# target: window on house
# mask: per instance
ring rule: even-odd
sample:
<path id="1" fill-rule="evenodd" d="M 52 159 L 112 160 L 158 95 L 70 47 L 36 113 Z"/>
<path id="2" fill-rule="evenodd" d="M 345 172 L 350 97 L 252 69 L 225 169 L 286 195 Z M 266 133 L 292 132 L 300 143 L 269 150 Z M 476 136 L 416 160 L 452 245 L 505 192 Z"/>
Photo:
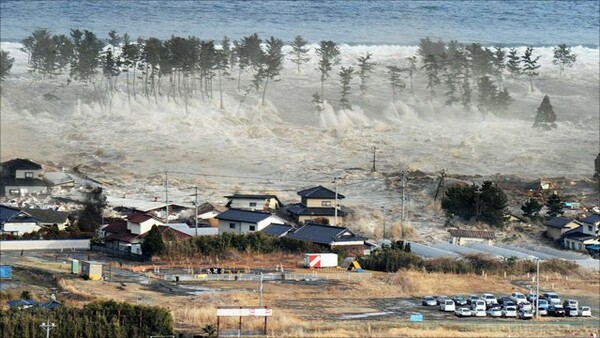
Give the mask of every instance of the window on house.
<path id="1" fill-rule="evenodd" d="M 255 231 L 256 230 L 256 226 L 252 225 L 250 226 L 249 227 L 249 231 Z"/>
<path id="2" fill-rule="evenodd" d="M 13 195 L 14 194 L 18 194 L 20 193 L 19 189 L 9 189 L 9 194 Z"/>
<path id="3" fill-rule="evenodd" d="M 33 172 L 25 172 L 25 178 L 32 178 L 34 177 Z"/>
<path id="4" fill-rule="evenodd" d="M 257 203 L 255 202 L 249 202 L 249 206 L 252 207 L 256 207 L 257 205 Z"/>
<path id="5" fill-rule="evenodd" d="M 331 201 L 322 201 L 321 204 L 324 207 L 330 207 L 331 205 Z"/>
<path id="6" fill-rule="evenodd" d="M 589 232 L 590 232 L 594 231 L 592 230 L 592 226 L 590 225 L 591 226 L 587 226 Z"/>
<path id="7" fill-rule="evenodd" d="M 582 248 L 582 247 L 581 243 L 578 243 L 577 247 L 578 245 L 578 250 L 581 250 Z"/>
<path id="8" fill-rule="evenodd" d="M 229 228 L 231 229 L 235 229 L 236 227 L 235 223 L 229 223 Z"/>

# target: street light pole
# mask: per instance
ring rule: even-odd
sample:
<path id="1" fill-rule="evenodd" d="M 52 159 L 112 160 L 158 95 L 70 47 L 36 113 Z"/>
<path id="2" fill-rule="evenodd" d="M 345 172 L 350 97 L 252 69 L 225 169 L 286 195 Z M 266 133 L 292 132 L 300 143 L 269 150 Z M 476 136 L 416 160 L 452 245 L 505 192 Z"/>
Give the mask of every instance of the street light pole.
<path id="1" fill-rule="evenodd" d="M 539 319 L 539 292 L 540 272 L 540 268 L 539 270 L 540 263 L 540 259 L 538 258 L 536 262 L 536 300 L 535 304 L 536 308 L 535 307 L 536 315 L 536 319 Z"/>
<path id="2" fill-rule="evenodd" d="M 385 210 L 385 205 L 384 205 L 381 207 L 382 211 L 383 227 L 383 239 L 387 238 L 386 237 L 386 227 Z"/>
<path id="3" fill-rule="evenodd" d="M 334 216 L 334 225 L 337 226 L 338 222 L 338 198 L 337 183 L 338 177 L 335 177 L 333 182 L 335 185 L 335 197 Z"/>
<path id="4" fill-rule="evenodd" d="M 40 325 L 41 328 L 46 330 L 46 338 L 49 338 L 50 336 L 50 330 L 57 327 L 58 326 L 54 323 L 51 323 L 50 324 L 49 319 L 47 323 L 45 322 Z"/>
<path id="5" fill-rule="evenodd" d="M 195 222 L 195 235 L 197 238 L 198 234 L 198 188 L 196 185 L 195 190 L 195 214 L 194 218 Z"/>

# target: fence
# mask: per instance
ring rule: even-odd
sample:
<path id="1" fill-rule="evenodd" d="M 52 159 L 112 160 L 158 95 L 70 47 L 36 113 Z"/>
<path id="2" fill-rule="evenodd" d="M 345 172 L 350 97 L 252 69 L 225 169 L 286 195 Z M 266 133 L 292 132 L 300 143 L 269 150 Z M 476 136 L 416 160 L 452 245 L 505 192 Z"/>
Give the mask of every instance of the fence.
<path id="1" fill-rule="evenodd" d="M 362 280 L 372 278 L 372 273 L 343 272 L 337 273 L 319 273 L 315 271 L 311 274 L 299 274 L 283 272 L 277 273 L 266 273 L 262 274 L 263 281 L 286 280 L 307 281 L 330 280 Z M 171 281 L 259 281 L 261 277 L 260 274 L 252 273 L 237 273 L 211 274 L 202 273 L 198 274 L 161 274 L 159 279 Z"/>
<path id="2" fill-rule="evenodd" d="M 106 247 L 101 245 L 92 244 L 90 248 L 91 251 L 102 252 L 112 256 L 114 256 L 130 260 L 137 261 L 145 262 L 150 260 L 148 257 L 141 255 L 115 249 Z"/>
<path id="3" fill-rule="evenodd" d="M 0 241 L 0 251 L 14 251 L 43 250 L 90 250 L 90 239 L 80 239 L 78 240 L 6 240 Z"/>

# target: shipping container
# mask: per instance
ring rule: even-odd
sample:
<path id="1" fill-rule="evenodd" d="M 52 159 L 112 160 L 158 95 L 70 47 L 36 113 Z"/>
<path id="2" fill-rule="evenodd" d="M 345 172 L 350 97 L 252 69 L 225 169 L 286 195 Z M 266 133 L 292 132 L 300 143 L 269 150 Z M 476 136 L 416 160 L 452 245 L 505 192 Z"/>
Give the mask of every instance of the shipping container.
<path id="1" fill-rule="evenodd" d="M 304 255 L 304 266 L 308 268 L 315 268 L 334 267 L 338 267 L 338 255 L 331 253 L 308 253 Z"/>
<path id="2" fill-rule="evenodd" d="M 7 265 L 4 265 L 0 266 L 0 279 L 12 279 L 12 266 Z"/>
<path id="3" fill-rule="evenodd" d="M 103 267 L 101 263 L 96 262 L 82 261 L 81 264 L 81 276 L 86 277 L 91 280 L 101 280 L 102 278 L 103 271 Z"/>

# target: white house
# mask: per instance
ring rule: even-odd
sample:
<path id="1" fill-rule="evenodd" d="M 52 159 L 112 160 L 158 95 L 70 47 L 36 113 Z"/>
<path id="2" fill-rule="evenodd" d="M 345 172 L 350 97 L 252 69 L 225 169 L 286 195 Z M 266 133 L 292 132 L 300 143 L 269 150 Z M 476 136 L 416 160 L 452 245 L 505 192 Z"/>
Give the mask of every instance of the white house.
<path id="1" fill-rule="evenodd" d="M 579 227 L 569 230 L 562 235 L 563 247 L 572 250 L 582 251 L 586 249 L 586 245 L 591 245 L 600 244 L 600 240 L 598 238 L 596 233 L 600 224 L 600 215 L 596 215 L 594 214 L 582 220 Z"/>
<path id="2" fill-rule="evenodd" d="M 38 231 L 43 227 L 38 224 L 38 220 L 31 215 L 19 209 L 3 205 L 0 205 L 0 234 L 6 234 L 22 236 L 27 233 Z"/>
<path id="3" fill-rule="evenodd" d="M 135 213 L 127 216 L 127 228 L 132 234 L 137 235 L 143 234 L 147 232 L 151 229 L 153 225 L 163 225 L 163 223 L 157 219 L 149 215 L 140 213 Z"/>
<path id="4" fill-rule="evenodd" d="M 42 175 L 42 166 L 39 164 L 30 160 L 17 158 L 0 164 L 1 171 L 0 192 L 6 196 L 13 195 L 22 195 L 34 193 L 47 193 L 47 185 L 45 181 L 41 179 Z"/>
<path id="5" fill-rule="evenodd" d="M 234 209 L 230 209 L 216 216 L 219 222 L 219 234 L 227 233 L 225 232 L 240 234 L 246 234 L 251 232 L 260 231 L 273 223 L 278 224 L 284 224 L 285 220 L 275 215 L 269 213 Z"/>
<path id="6" fill-rule="evenodd" d="M 284 205 L 283 204 L 276 195 L 266 194 L 235 194 L 224 197 L 229 200 L 225 207 L 232 209 L 240 209 L 256 211 L 263 211 L 276 210 Z"/>

